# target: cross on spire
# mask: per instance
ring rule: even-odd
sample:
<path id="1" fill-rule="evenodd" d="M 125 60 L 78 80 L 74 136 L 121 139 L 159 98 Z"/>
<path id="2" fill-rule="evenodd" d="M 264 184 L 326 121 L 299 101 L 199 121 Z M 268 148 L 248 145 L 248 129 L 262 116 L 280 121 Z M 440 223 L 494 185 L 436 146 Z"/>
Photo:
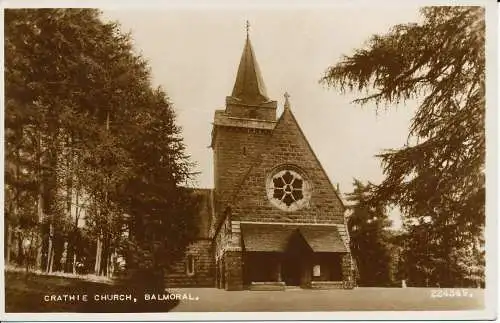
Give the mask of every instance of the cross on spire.
<path id="1" fill-rule="evenodd" d="M 249 30 L 250 24 L 248 20 L 246 22 L 246 29 L 247 35 L 236 78 L 235 84 L 233 88 L 232 96 L 241 100 L 247 103 L 260 103 L 269 101 L 264 84 L 251 43 L 249 35 Z"/>
<path id="2" fill-rule="evenodd" d="M 284 107 L 285 108 L 289 108 L 290 106 L 289 100 L 290 96 L 291 95 L 287 92 L 285 92 L 284 95 L 285 100 Z"/>

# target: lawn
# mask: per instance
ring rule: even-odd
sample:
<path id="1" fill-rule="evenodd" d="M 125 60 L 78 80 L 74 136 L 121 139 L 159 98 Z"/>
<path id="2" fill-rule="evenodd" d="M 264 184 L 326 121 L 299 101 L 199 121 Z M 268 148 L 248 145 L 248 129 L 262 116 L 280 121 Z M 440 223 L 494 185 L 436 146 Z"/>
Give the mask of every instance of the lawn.
<path id="1" fill-rule="evenodd" d="M 44 275 L 30 273 L 5 271 L 5 309 L 6 313 L 25 312 L 84 312 L 109 313 L 168 312 L 178 304 L 178 300 L 145 301 L 143 291 L 138 292 L 121 285 L 113 285 L 109 283 L 87 281 L 82 279 Z"/>

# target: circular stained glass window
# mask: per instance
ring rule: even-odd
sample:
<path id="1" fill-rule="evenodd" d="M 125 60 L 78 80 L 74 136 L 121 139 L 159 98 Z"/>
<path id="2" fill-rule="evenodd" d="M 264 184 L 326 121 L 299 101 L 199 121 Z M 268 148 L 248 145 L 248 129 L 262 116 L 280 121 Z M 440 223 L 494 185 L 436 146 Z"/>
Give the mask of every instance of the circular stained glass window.
<path id="1" fill-rule="evenodd" d="M 301 208 L 307 204 L 310 192 L 307 181 L 296 171 L 289 169 L 285 169 L 275 173 L 267 180 L 267 195 L 272 204 L 286 211 L 293 211 Z"/>

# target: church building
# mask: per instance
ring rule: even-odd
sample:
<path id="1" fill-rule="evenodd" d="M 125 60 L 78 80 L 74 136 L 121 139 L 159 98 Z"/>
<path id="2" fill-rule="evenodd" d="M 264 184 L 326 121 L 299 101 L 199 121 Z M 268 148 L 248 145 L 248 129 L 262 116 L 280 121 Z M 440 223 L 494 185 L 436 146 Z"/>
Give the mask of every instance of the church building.
<path id="1" fill-rule="evenodd" d="M 225 109 L 215 110 L 211 142 L 214 166 L 214 189 L 198 189 L 194 191 L 204 197 L 198 218 L 199 238 L 188 246 L 184 259 L 175 265 L 166 276 L 167 287 L 214 287 L 230 290 L 284 290 L 288 286 L 323 289 L 328 288 L 353 288 L 353 264 L 349 248 L 349 238 L 344 214 L 345 208 L 339 193 L 332 184 L 303 133 L 293 113 L 293 108 L 286 93 L 283 113 L 277 118 L 277 102 L 268 97 L 248 33 L 231 95 L 226 97 Z"/>

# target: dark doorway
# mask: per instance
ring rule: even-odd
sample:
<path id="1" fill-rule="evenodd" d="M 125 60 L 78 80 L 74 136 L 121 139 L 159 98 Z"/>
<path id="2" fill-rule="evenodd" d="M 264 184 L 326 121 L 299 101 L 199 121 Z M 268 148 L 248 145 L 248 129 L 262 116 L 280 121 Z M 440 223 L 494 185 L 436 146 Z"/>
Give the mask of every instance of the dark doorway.
<path id="1" fill-rule="evenodd" d="M 243 281 L 245 285 L 249 285 L 253 282 L 273 282 L 278 281 L 279 256 L 279 252 L 244 252 Z"/>
<path id="2" fill-rule="evenodd" d="M 318 267 L 318 271 L 314 274 L 314 269 L 312 280 L 317 281 L 342 281 L 342 271 L 341 260 L 343 254 L 339 253 L 321 252 L 319 253 L 315 253 L 313 256 L 312 268 Z"/>
<path id="3" fill-rule="evenodd" d="M 293 286 L 299 286 L 301 283 L 302 264 L 300 262 L 300 258 L 294 253 L 290 252 L 285 254 L 283 258 L 283 265 L 282 278 L 286 285 Z"/>
<path id="4" fill-rule="evenodd" d="M 309 268 L 312 251 L 307 243 L 298 230 L 296 230 L 290 237 L 287 247 L 283 255 L 282 262 L 282 278 L 286 285 L 293 286 L 297 286 L 306 285 L 310 279 L 307 274 L 307 268 Z"/>

